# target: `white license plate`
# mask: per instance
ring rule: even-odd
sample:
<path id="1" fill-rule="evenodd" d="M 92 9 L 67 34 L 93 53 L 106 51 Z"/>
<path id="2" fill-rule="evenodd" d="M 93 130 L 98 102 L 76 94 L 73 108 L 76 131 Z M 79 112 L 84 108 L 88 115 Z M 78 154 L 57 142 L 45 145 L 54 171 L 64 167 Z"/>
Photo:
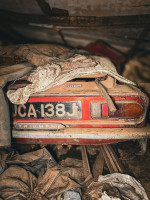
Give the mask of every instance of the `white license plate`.
<path id="1" fill-rule="evenodd" d="M 14 105 L 13 113 L 13 117 L 16 119 L 81 119 L 82 117 L 82 105 L 81 101 L 54 101 L 50 102 L 35 102 L 27 103 L 23 105 Z"/>

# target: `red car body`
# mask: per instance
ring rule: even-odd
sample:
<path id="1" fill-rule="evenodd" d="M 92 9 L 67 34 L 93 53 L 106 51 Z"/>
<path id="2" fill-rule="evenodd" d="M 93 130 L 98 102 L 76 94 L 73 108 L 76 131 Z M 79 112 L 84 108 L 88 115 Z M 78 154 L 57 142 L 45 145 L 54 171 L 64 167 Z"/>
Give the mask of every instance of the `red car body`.
<path id="1" fill-rule="evenodd" d="M 124 84 L 117 84 L 113 87 L 107 88 L 108 93 L 112 99 L 117 108 L 116 112 L 112 113 L 102 92 L 93 79 L 86 81 L 80 80 L 68 82 L 64 84 L 33 95 L 31 96 L 26 104 L 22 105 L 13 105 L 13 126 L 12 135 L 16 142 L 33 144 L 37 143 L 44 144 L 102 144 L 118 142 L 131 139 L 138 139 L 149 134 L 149 127 L 145 126 L 146 103 L 144 97 L 134 88 Z M 21 86 L 16 84 L 10 87 L 17 88 Z"/>

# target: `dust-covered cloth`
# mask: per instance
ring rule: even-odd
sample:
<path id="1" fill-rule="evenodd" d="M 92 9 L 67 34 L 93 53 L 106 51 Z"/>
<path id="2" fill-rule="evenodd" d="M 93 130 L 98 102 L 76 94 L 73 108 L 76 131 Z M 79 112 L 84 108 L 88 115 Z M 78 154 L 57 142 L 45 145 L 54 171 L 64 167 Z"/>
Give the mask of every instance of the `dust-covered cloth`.
<path id="1" fill-rule="evenodd" d="M 21 64 L 9 65 L 1 65 L 0 68 L 0 113 L 4 113 L 2 114 L 0 114 L 0 148 L 3 147 L 7 147 L 11 145 L 11 140 L 10 127 L 10 123 L 9 108 L 3 90 L 8 81 L 13 81 L 21 77 L 30 72 L 33 68 L 33 66 L 29 63 L 19 63 Z M 1 62 L 1 58 L 0 60 Z"/>
<path id="2" fill-rule="evenodd" d="M 58 86 L 72 79 L 89 75 L 105 74 L 109 74 L 111 76 L 115 78 L 119 81 L 125 83 L 135 85 L 134 83 L 126 79 L 118 74 L 114 65 L 109 59 L 97 56 L 89 55 L 85 52 L 73 50 L 59 46 L 53 45 L 24 45 L 20 46 L 14 46 L 9 49 L 3 48 L 0 52 L 0 56 L 5 57 L 12 55 L 20 58 L 24 61 L 27 61 L 33 65 L 37 67 L 29 76 L 28 79 L 32 84 L 27 85 L 26 87 L 15 90 L 10 90 L 6 93 L 9 99 L 13 104 L 24 104 L 28 101 L 29 96 L 35 93 L 40 92 L 53 87 Z"/>
<path id="3" fill-rule="evenodd" d="M 6 151 L 0 151 L 0 199 L 13 200 L 11 199 L 24 200 L 61 200 L 59 199 L 65 200 L 74 199 L 80 200 L 80 194 L 83 200 L 92 199 L 96 199 L 103 200 L 107 199 L 114 200 L 120 200 L 118 199 L 129 200 L 148 200 L 147 194 L 141 184 L 134 178 L 126 174 L 116 173 L 104 175 L 100 175 L 98 179 L 92 178 L 86 182 L 86 177 L 84 173 L 83 161 L 75 160 L 71 166 L 71 162 L 74 158 L 68 158 L 62 162 L 63 166 L 56 163 L 50 152 L 45 148 L 43 148 L 38 150 L 27 153 L 21 155 L 12 149 Z"/>
<path id="4" fill-rule="evenodd" d="M 148 200 L 147 194 L 142 186 L 139 181 L 138 181 L 133 177 L 127 174 L 115 173 L 111 173 L 113 174 L 103 175 L 105 176 L 100 175 L 98 179 L 99 182 L 104 185 L 105 184 L 107 184 L 112 187 L 117 188 L 121 195 L 122 199 L 137 200 Z M 104 198 L 103 198 L 99 200 L 104 200 Z"/>
<path id="5" fill-rule="evenodd" d="M 80 188 L 80 181 L 79 172 L 83 168 L 68 167 L 64 168 L 56 163 L 52 156 L 46 148 L 38 150 L 20 155 L 19 153 L 15 154 L 14 151 L 8 153 L 0 150 L 0 165 L 3 169 L 0 175 L 0 198 L 9 200 L 14 199 L 20 199 L 27 200 L 31 199 L 34 200 L 38 199 L 45 200 L 54 197 L 63 193 L 69 190 L 74 190 Z"/>

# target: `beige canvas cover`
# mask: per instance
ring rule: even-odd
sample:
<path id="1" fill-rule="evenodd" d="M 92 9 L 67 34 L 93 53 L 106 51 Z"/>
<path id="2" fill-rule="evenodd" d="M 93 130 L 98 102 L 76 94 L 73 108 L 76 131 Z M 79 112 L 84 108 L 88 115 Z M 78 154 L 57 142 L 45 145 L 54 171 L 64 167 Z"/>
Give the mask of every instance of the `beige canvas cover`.
<path id="1" fill-rule="evenodd" d="M 28 62 L 32 64 L 37 67 L 29 76 L 28 79 L 32 84 L 26 86 L 26 87 L 15 90 L 10 90 L 6 93 L 9 99 L 13 104 L 24 104 L 28 101 L 29 96 L 35 93 L 40 92 L 53 87 L 58 86 L 72 79 L 81 77 L 85 76 L 101 74 L 108 74 L 116 79 L 121 82 L 133 85 L 135 85 L 134 83 L 126 79 L 118 74 L 115 67 L 111 61 L 107 58 L 96 56 L 90 55 L 84 51 L 79 51 L 73 50 L 59 46 L 53 45 L 24 45 L 20 46 L 16 45 L 17 46 L 7 47 L 3 48 L 0 52 L 0 56 L 6 58 L 12 56 L 16 58 L 16 56 L 20 63 L 20 60 Z"/>

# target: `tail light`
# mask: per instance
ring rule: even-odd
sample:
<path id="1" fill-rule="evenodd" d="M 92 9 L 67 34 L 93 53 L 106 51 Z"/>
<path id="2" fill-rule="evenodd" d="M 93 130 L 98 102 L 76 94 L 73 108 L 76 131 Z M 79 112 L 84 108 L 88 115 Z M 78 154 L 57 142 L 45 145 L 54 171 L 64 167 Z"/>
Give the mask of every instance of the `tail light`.
<path id="1" fill-rule="evenodd" d="M 135 118 L 139 117 L 142 113 L 143 112 L 143 108 L 142 105 L 141 105 L 137 103 L 127 103 L 129 104 L 124 104 L 124 117 L 127 118 Z"/>
<path id="2" fill-rule="evenodd" d="M 107 104 L 101 104 L 101 102 L 91 102 L 91 118 L 93 119 L 110 118 L 130 118 L 130 119 L 134 118 L 138 118 L 143 113 L 143 109 L 142 105 L 136 102 L 134 103 L 118 103 L 116 104 L 117 108 L 117 111 L 115 112 L 110 112 L 110 111 Z"/>

